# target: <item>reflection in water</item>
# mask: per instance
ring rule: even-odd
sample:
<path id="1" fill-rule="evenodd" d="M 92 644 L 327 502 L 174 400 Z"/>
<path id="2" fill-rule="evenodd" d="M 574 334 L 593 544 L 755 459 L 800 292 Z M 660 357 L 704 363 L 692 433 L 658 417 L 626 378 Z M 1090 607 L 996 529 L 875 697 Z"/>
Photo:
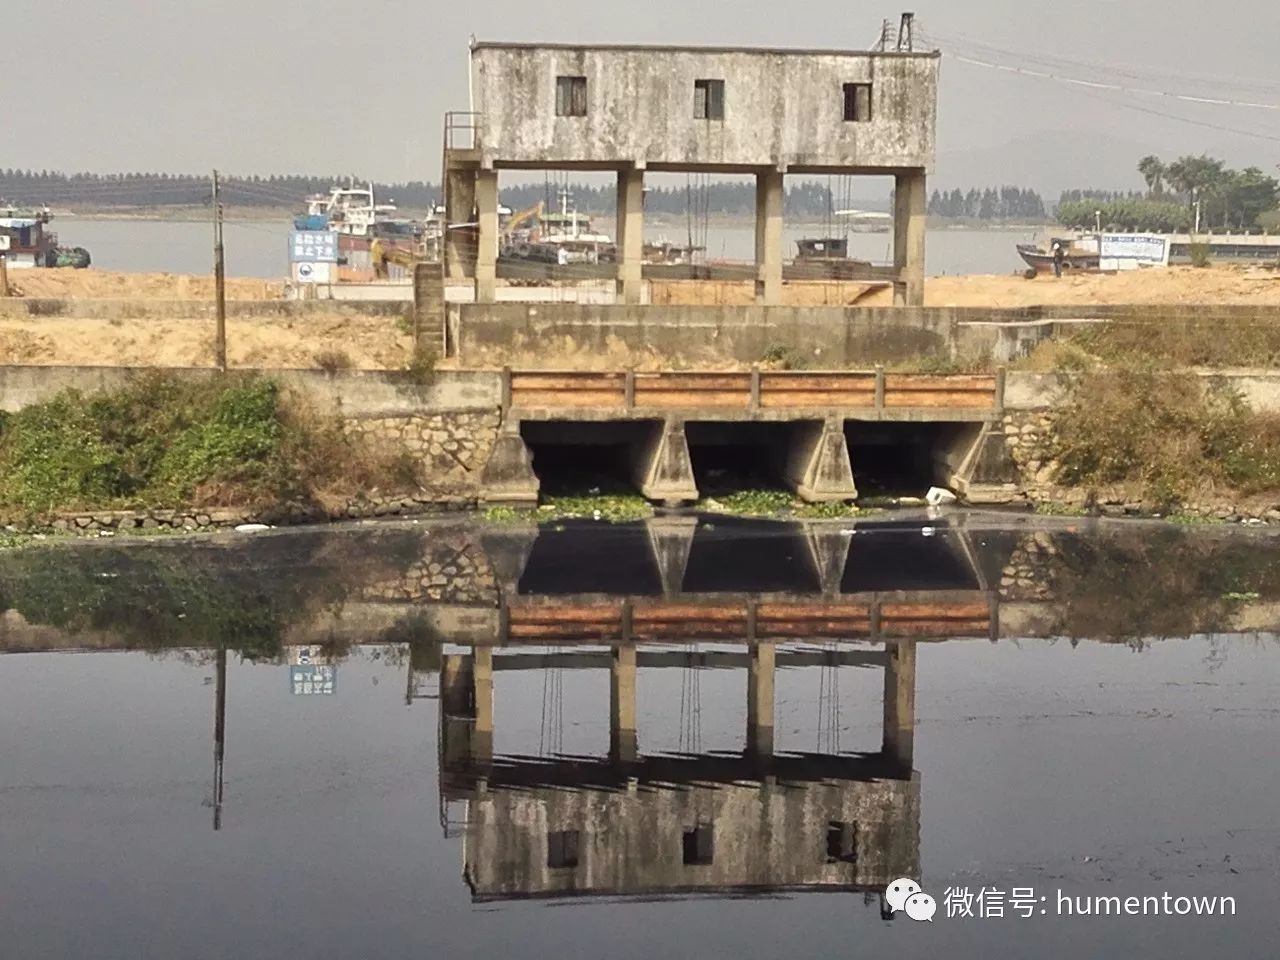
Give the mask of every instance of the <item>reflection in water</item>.
<path id="1" fill-rule="evenodd" d="M 639 752 L 635 702 L 637 666 L 705 669 L 702 653 L 638 654 L 634 645 L 613 645 L 607 660 L 611 684 L 608 758 L 493 756 L 493 671 L 503 655 L 485 646 L 445 657 L 440 688 L 440 783 L 443 812 L 452 800 L 465 803 L 464 873 L 476 900 L 592 895 L 640 897 L 699 893 L 740 894 L 810 889 L 880 892 L 896 877 L 919 874 L 920 777 L 912 770 L 916 641 L 908 639 L 850 659 L 884 669 L 883 748 L 873 754 L 774 754 L 774 669 L 814 661 L 791 651 L 777 652 L 771 639 L 751 643 L 745 653 L 716 660 L 716 667 L 746 666 L 747 729 L 742 754 L 646 755 Z M 506 655 L 505 669 L 545 670 L 543 658 Z M 558 653 L 559 668 L 598 665 L 592 653 Z M 836 663 L 838 652 L 822 654 Z"/>
<path id="2" fill-rule="evenodd" d="M 10 652 L 138 649 L 190 659 L 208 673 L 213 703 L 212 827 L 189 794 L 181 801 L 200 816 L 200 832 L 226 850 L 267 800 L 237 776 L 262 749 L 247 715 L 266 696 L 230 655 L 279 672 L 277 688 L 295 713 L 385 701 L 409 704 L 423 743 L 436 739 L 436 770 L 412 769 L 416 787 L 438 776 L 439 822 L 461 850 L 466 895 L 477 901 L 587 897 L 609 900 L 830 890 L 864 893 L 873 904 L 890 879 L 930 872 L 944 855 L 922 845 L 921 818 L 937 816 L 958 775 L 936 751 L 916 768 L 916 660 L 957 648 L 974 660 L 1023 638 L 1097 639 L 1148 648 L 1156 638 L 1275 630 L 1280 587 L 1280 548 L 1273 539 L 1148 527 L 1054 528 L 959 515 L 899 522 L 783 523 L 679 517 L 617 527 L 570 523 L 551 527 L 476 528 L 464 522 L 288 533 L 252 539 L 77 546 L 0 555 L 0 649 Z M 654 748 L 653 715 L 638 710 L 638 689 L 651 682 L 665 691 L 655 712 L 682 718 L 698 684 L 681 682 L 678 707 L 672 677 L 729 678 L 696 706 L 709 723 L 734 730 L 732 749 L 707 750 L 683 735 L 676 753 Z M 837 745 L 841 718 L 823 713 L 840 670 L 875 682 L 878 750 L 847 753 Z M 804 677 L 806 711 L 818 707 L 820 748 L 809 754 L 788 750 L 778 687 L 782 676 Z M 568 712 L 592 738 L 589 748 L 571 753 L 554 737 L 527 749 L 495 750 L 495 734 L 536 730 Z M 356 688 L 342 662 L 354 648 L 399 657 L 391 686 Z M 199 791 L 208 790 L 208 700 L 200 693 Z M 602 705 L 574 694 L 564 675 L 594 677 L 607 695 Z M 995 695 L 955 721 L 1006 709 Z M 950 733 L 935 723 L 921 732 L 922 749 Z M 1058 698 L 1073 680 L 1055 678 L 1043 695 Z M 361 749 L 405 750 L 370 738 Z M 956 844 L 955 829 L 932 842 Z M 943 675 L 934 691 L 955 692 Z M 1020 866 L 1045 860 L 1033 851 Z"/>

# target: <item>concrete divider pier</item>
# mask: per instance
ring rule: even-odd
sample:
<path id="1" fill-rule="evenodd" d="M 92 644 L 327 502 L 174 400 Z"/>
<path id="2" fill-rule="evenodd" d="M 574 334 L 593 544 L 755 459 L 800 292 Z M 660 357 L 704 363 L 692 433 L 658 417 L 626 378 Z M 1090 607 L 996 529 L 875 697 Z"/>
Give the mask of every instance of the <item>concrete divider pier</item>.
<path id="1" fill-rule="evenodd" d="M 840 502 L 856 499 L 857 494 L 842 420 L 830 416 L 821 422 L 803 421 L 791 425 L 783 478 L 801 498 L 808 502 Z"/>

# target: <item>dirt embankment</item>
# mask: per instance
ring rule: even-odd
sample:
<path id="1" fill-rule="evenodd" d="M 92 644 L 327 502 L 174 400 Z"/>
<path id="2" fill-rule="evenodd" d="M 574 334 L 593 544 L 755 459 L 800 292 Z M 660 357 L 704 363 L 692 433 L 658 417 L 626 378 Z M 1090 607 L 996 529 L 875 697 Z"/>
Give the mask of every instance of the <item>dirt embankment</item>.
<path id="1" fill-rule="evenodd" d="M 76 300 L 189 301 L 206 305 L 213 300 L 213 279 L 203 276 L 116 273 L 91 269 L 14 271 L 9 275 L 14 294 L 29 299 L 65 300 L 66 310 L 58 315 L 0 318 L 0 363 L 37 365 L 212 366 L 214 325 L 206 316 L 175 316 L 99 319 L 76 316 Z M 248 319 L 229 317 L 227 323 L 228 364 L 241 367 L 308 367 L 325 366 L 381 369 L 405 367 L 412 356 L 412 339 L 394 316 L 363 315 L 335 309 L 334 313 L 310 312 L 301 317 L 273 316 Z M 265 301 L 282 299 L 283 283 L 249 278 L 227 278 L 227 299 Z"/>
<path id="2" fill-rule="evenodd" d="M 12 295 L 31 298 L 69 299 L 73 298 L 104 299 L 212 300 L 214 295 L 212 276 L 188 275 L 161 273 L 124 273 L 91 269 L 83 270 L 60 269 L 10 271 L 9 278 Z M 284 282 L 251 278 L 226 278 L 226 295 L 229 300 L 263 300 L 280 299 L 284 293 Z"/>
<path id="3" fill-rule="evenodd" d="M 1109 274 L 1078 274 L 1057 279 L 1046 275 L 1029 280 L 1019 275 L 979 275 L 938 277 L 925 280 L 926 306 L 1011 307 L 1057 304 L 1280 304 L 1280 271 L 1258 268 L 1219 266 L 1208 268 L 1178 267 Z M 797 281 L 783 284 L 783 302 L 792 305 L 838 305 L 885 306 L 893 303 L 892 288 L 855 281 Z M 754 302 L 754 284 L 747 282 L 657 281 L 652 284 L 652 302 L 664 304 L 746 304 Z"/>

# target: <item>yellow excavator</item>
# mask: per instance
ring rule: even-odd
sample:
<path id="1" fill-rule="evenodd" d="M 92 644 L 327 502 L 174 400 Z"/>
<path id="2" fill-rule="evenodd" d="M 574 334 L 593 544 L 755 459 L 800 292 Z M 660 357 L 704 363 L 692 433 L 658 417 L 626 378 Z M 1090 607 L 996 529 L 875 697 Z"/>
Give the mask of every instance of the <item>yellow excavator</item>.
<path id="1" fill-rule="evenodd" d="M 519 212 L 513 215 L 506 225 L 506 232 L 508 236 L 512 235 L 518 229 L 528 222 L 533 219 L 541 219 L 544 209 L 544 201 L 538 201 L 535 205 Z"/>
<path id="2" fill-rule="evenodd" d="M 374 238 L 370 245 L 370 256 L 376 278 L 386 279 L 389 273 L 388 264 L 395 264 L 412 271 L 419 258 L 409 250 L 395 246 L 386 244 L 379 238 Z"/>

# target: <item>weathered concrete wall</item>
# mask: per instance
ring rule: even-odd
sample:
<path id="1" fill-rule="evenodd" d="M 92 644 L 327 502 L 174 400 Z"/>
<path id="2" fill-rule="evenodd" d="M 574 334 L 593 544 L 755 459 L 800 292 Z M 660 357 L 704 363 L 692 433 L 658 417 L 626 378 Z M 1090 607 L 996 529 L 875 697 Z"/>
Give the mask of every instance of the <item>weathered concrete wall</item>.
<path id="1" fill-rule="evenodd" d="M 471 805 L 471 818 L 464 845 L 465 872 L 478 897 L 507 897 L 585 894 L 644 894 L 704 889 L 881 886 L 902 875 L 914 875 L 919 861 L 919 781 L 914 780 L 839 781 L 771 786 L 733 783 L 623 792 L 550 788 L 515 791 L 491 791 Z M 681 854 L 684 831 L 705 823 L 712 826 L 714 854 L 710 863 L 688 865 Z M 557 831 L 579 831 L 579 863 L 575 868 L 548 867 L 548 834 Z M 855 862 L 829 862 L 828 833 L 831 822 L 853 825 Z"/>
<path id="2" fill-rule="evenodd" d="M 478 144 L 483 165 L 602 163 L 794 167 L 931 167 L 934 159 L 938 57 L 935 53 L 910 54 L 825 51 L 614 46 L 596 47 L 479 43 L 472 50 L 473 109 L 479 112 Z M 556 77 L 563 75 L 587 78 L 587 116 L 556 116 Z M 703 78 L 724 80 L 724 120 L 694 118 L 694 82 Z M 867 122 L 844 122 L 844 83 L 872 84 L 871 120 Z"/>
<path id="3" fill-rule="evenodd" d="M 380 418 L 445 413 L 482 412 L 496 410 L 500 397 L 500 374 L 476 371 L 437 371 L 426 384 L 419 383 L 406 371 L 342 371 L 331 373 L 318 370 L 262 369 L 237 371 L 241 374 L 261 374 L 301 393 L 326 409 L 349 418 Z M 119 387 L 137 377 L 161 372 L 153 368 L 0 365 L 0 410 L 12 413 L 30 404 L 40 402 L 66 389 L 76 389 L 86 393 Z M 163 373 L 180 377 L 205 378 L 217 375 L 210 368 L 166 368 Z"/>
<path id="4" fill-rule="evenodd" d="M 761 362 L 771 352 L 782 351 L 801 358 L 814 367 L 841 367 L 856 363 L 872 364 L 928 355 L 951 356 L 961 345 L 961 334 L 952 312 L 894 308 L 723 306 L 679 306 L 661 307 L 579 304 L 466 304 L 451 308 L 451 343 L 456 345 L 460 362 L 468 366 L 548 368 L 571 366 L 575 368 L 702 366 L 717 368 Z"/>

